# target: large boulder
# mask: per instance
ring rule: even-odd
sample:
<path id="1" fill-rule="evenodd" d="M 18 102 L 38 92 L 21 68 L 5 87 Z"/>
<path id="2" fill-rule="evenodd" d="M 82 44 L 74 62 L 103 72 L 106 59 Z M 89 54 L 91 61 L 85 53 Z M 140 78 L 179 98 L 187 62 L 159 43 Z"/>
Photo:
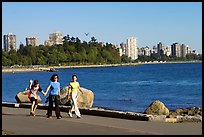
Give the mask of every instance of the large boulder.
<path id="1" fill-rule="evenodd" d="M 78 95 L 77 104 L 79 108 L 91 108 L 93 104 L 94 99 L 94 95 L 92 91 L 88 89 L 81 87 L 81 88 L 83 92 L 83 95 L 79 90 Z M 60 103 L 61 105 L 65 105 L 69 106 L 71 102 L 70 101 L 69 99 L 68 101 L 68 86 L 66 86 L 62 88 L 60 92 L 61 96 L 60 94 Z M 70 99 L 70 96 L 69 97 Z"/>
<path id="2" fill-rule="evenodd" d="M 156 100 L 152 102 L 149 106 L 144 112 L 145 114 L 160 115 L 164 115 L 168 116 L 169 115 L 169 111 L 167 107 L 160 101 L 158 100 Z"/>
<path id="3" fill-rule="evenodd" d="M 24 90 L 26 91 L 19 92 L 15 97 L 15 98 L 18 104 L 19 103 L 30 103 L 31 102 L 29 98 L 28 99 L 28 94 L 29 90 Z M 38 103 L 41 103 L 42 101 L 41 97 L 38 95 L 37 96 Z"/>

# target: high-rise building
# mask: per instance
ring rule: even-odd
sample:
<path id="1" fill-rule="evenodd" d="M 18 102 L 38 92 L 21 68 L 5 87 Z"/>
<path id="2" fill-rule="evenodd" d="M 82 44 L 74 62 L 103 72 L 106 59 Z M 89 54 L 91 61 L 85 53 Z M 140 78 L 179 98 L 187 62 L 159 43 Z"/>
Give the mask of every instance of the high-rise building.
<path id="1" fill-rule="evenodd" d="M 159 42 L 157 45 L 157 53 L 160 55 L 162 55 L 164 51 L 163 50 L 163 46 L 162 42 Z"/>
<path id="2" fill-rule="evenodd" d="M 51 46 L 56 45 L 63 44 L 63 38 L 62 34 L 58 32 L 53 32 L 55 33 L 49 34 L 49 39 L 44 42 L 44 45 L 48 45 Z"/>
<path id="3" fill-rule="evenodd" d="M 171 46 L 169 46 L 167 45 L 164 50 L 164 54 L 168 56 L 172 55 L 171 54 Z"/>
<path id="4" fill-rule="evenodd" d="M 181 45 L 178 43 L 173 43 L 171 46 L 172 56 L 181 57 Z"/>
<path id="5" fill-rule="evenodd" d="M 150 50 L 148 46 L 147 46 L 143 48 L 142 49 L 142 55 L 149 56 L 151 55 Z"/>
<path id="6" fill-rule="evenodd" d="M 186 47 L 186 54 L 191 54 L 191 49 L 187 44 Z"/>
<path id="7" fill-rule="evenodd" d="M 38 37 L 26 37 L 26 46 L 30 45 L 33 46 L 38 46 Z"/>
<path id="8" fill-rule="evenodd" d="M 137 50 L 138 46 L 137 48 L 137 42 L 136 38 L 132 37 L 131 37 L 127 39 L 126 51 L 125 52 L 128 57 L 131 57 L 131 60 L 135 60 L 138 59 L 138 48 Z"/>
<path id="9" fill-rule="evenodd" d="M 16 45 L 16 35 L 11 34 L 13 33 L 9 33 L 6 35 L 4 35 L 4 51 L 10 51 L 12 49 L 17 50 Z"/>
<path id="10" fill-rule="evenodd" d="M 185 44 L 181 44 L 181 57 L 186 57 L 187 51 L 186 45 Z"/>

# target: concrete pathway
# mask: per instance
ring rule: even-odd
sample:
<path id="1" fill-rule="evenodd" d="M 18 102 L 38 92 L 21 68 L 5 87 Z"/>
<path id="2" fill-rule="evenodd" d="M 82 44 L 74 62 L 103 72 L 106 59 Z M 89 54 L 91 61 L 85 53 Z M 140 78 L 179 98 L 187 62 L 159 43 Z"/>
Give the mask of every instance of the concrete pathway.
<path id="1" fill-rule="evenodd" d="M 115 118 L 95 116 L 87 115 L 82 115 L 81 119 L 76 118 L 75 113 L 71 119 L 66 112 L 61 112 L 63 119 L 57 119 L 53 110 L 53 116 L 50 120 L 46 118 L 46 110 L 38 109 L 36 111 L 36 116 L 34 117 L 29 115 L 29 110 L 30 109 L 26 108 L 2 107 L 2 130 L 8 131 L 16 135 L 202 135 L 202 122 L 194 123 L 189 122 L 183 123 L 175 123 L 157 122 L 143 121 L 131 120 Z"/>

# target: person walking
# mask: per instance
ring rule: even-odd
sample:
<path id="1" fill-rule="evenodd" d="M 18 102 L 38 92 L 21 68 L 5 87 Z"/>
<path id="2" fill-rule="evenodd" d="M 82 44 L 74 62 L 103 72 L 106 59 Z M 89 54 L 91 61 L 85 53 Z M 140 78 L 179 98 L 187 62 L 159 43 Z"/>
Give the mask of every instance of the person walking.
<path id="1" fill-rule="evenodd" d="M 51 80 L 49 84 L 46 89 L 46 91 L 44 95 L 45 97 L 48 92 L 49 91 L 50 91 L 49 94 L 49 103 L 47 113 L 47 118 L 51 118 L 52 117 L 53 101 L 55 104 L 55 112 L 57 119 L 61 119 L 63 117 L 60 114 L 60 110 L 59 106 L 60 100 L 60 82 L 58 82 L 59 76 L 57 74 L 53 74 L 50 79 Z"/>
<path id="2" fill-rule="evenodd" d="M 43 90 L 41 88 L 38 80 L 33 80 L 35 81 L 31 80 L 30 79 L 29 90 L 30 90 L 29 93 L 29 98 L 32 104 L 30 110 L 30 114 L 31 116 L 35 116 L 35 112 L 38 105 L 37 94 L 38 91 L 42 93 L 44 95 L 45 94 Z"/>
<path id="3" fill-rule="evenodd" d="M 81 118 L 81 115 L 77 105 L 78 93 L 78 89 L 83 95 L 83 92 L 81 88 L 80 89 L 80 85 L 78 81 L 77 83 L 77 77 L 76 75 L 72 75 L 72 80 L 69 84 L 68 89 L 68 98 L 71 97 L 72 103 L 71 108 L 70 108 L 68 113 L 69 117 L 72 117 L 72 112 L 74 108 L 75 113 L 77 117 L 77 118 Z"/>

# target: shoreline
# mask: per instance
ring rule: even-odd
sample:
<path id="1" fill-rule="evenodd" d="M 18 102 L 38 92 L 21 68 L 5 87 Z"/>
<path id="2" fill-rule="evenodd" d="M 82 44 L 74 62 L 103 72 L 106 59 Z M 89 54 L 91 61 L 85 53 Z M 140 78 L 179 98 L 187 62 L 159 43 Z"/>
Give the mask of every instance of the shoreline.
<path id="1" fill-rule="evenodd" d="M 47 71 L 47 72 L 54 68 L 54 69 L 67 68 L 87 68 L 104 67 L 109 67 L 126 66 L 133 66 L 149 64 L 161 64 L 178 63 L 193 63 L 198 62 L 202 63 L 202 61 L 183 61 L 175 62 L 177 61 L 165 62 L 160 62 L 157 61 L 153 62 L 147 62 L 131 63 L 115 64 L 96 65 L 81 65 L 65 66 L 56 66 L 40 67 L 27 67 L 11 68 L 2 68 L 2 73 L 7 73 L 24 72 L 40 72 Z"/>

